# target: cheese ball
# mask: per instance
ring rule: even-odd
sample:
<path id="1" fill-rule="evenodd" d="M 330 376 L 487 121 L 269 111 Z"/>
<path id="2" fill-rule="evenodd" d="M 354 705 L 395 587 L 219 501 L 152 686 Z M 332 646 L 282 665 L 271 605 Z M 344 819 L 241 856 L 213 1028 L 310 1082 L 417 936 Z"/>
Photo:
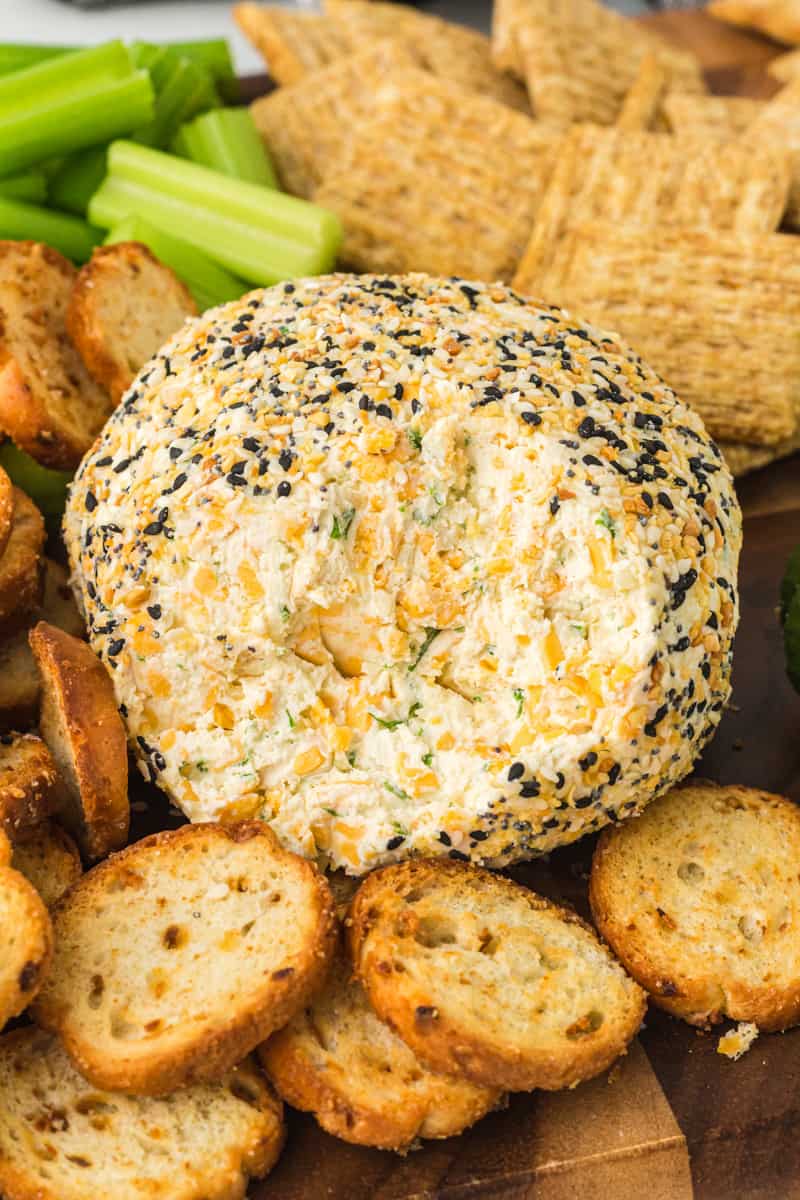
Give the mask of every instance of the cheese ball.
<path id="1" fill-rule="evenodd" d="M 532 857 L 637 811 L 688 772 L 728 700 L 741 520 L 729 472 L 700 420 L 619 338 L 500 286 L 431 277 L 331 276 L 282 284 L 213 310 L 185 326 L 141 372 L 78 471 L 65 516 L 66 541 L 92 644 L 108 668 L 141 770 L 194 820 L 262 818 L 290 848 L 356 874 L 418 852 L 499 866 Z"/>

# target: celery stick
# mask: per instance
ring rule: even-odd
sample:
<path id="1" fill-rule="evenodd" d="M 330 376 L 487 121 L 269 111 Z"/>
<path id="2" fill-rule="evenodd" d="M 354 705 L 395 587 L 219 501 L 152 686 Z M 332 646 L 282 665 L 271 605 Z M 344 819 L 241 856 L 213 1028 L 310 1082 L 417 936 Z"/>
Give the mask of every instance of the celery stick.
<path id="1" fill-rule="evenodd" d="M 171 43 L 170 48 L 190 58 L 206 69 L 211 75 L 217 85 L 222 96 L 231 104 L 239 100 L 239 85 L 229 46 L 225 39 L 209 39 L 207 40 Z"/>
<path id="2" fill-rule="evenodd" d="M 277 189 L 277 178 L 248 108 L 220 108 L 197 117 L 188 125 L 184 125 L 179 132 L 181 138 L 174 146 L 176 152 L 181 153 L 179 147 L 185 147 L 185 157 L 229 176 Z"/>
<path id="3" fill-rule="evenodd" d="M 68 487 L 72 474 L 42 467 L 34 459 L 8 440 L 0 444 L 0 465 L 7 473 L 13 484 L 22 489 L 36 504 L 45 517 L 60 517 L 64 510 Z"/>
<path id="4" fill-rule="evenodd" d="M 0 196 L 26 201 L 30 203 L 43 203 L 47 193 L 47 185 L 45 176 L 43 171 L 33 169 L 26 172 L 0 180 Z"/>
<path id="5" fill-rule="evenodd" d="M 101 240 L 100 233 L 78 217 L 58 212 L 21 201 L 0 196 L 0 239 L 19 240 L 31 240 L 48 244 L 76 262 L 84 262 L 90 257 L 93 249 Z"/>
<path id="6" fill-rule="evenodd" d="M 140 126 L 153 117 L 153 91 L 148 72 L 134 70 L 128 52 L 120 42 L 114 42 L 94 49 L 68 54 L 0 78 L 0 163 L 5 174 L 21 171 L 41 160 L 102 143 Z"/>
<path id="7" fill-rule="evenodd" d="M 58 171 L 51 177 L 48 187 L 48 199 L 53 206 L 59 209 L 85 216 L 91 198 L 104 179 L 107 171 L 106 148 L 102 146 L 81 151 L 65 160 Z"/>
<path id="8" fill-rule="evenodd" d="M 91 220 L 107 228 L 129 214 L 142 214 L 154 224 L 204 250 L 218 262 L 251 283 L 269 284 L 298 275 L 322 273 L 332 267 L 341 238 L 341 227 L 336 215 L 308 202 L 244 181 L 234 180 L 202 166 L 125 141 L 117 141 L 109 149 L 109 175 L 90 204 Z"/>
<path id="9" fill-rule="evenodd" d="M 184 282 L 192 294 L 201 311 L 227 301 L 237 299 L 248 290 L 248 285 L 234 276 L 186 241 L 171 236 L 137 216 L 133 216 L 113 227 L 105 240 L 106 245 L 122 241 L 137 241 L 144 244 Z"/>
<path id="10" fill-rule="evenodd" d="M 157 72 L 151 67 L 151 74 L 156 92 L 154 116 L 152 121 L 134 134 L 135 140 L 160 148 L 168 145 L 183 122 L 204 110 L 219 105 L 220 101 L 210 74 L 185 56 L 175 56 L 166 64 L 167 72 Z"/>
<path id="11" fill-rule="evenodd" d="M 25 44 L 0 44 L 0 75 L 10 74 L 48 60 L 73 52 L 78 47 L 54 46 L 44 46 Z"/>

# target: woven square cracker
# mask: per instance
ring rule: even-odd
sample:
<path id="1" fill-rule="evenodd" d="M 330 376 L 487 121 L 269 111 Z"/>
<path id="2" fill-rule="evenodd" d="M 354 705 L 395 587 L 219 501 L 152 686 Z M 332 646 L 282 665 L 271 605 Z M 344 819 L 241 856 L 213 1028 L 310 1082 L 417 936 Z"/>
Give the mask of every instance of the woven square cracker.
<path id="1" fill-rule="evenodd" d="M 743 134 L 743 142 L 754 148 L 770 142 L 781 147 L 790 155 L 792 167 L 792 180 L 785 218 L 786 225 L 800 230 L 800 78 L 796 78 L 783 87 L 780 92 L 765 104 Z"/>
<path id="2" fill-rule="evenodd" d="M 669 76 L 665 68 L 654 54 L 648 53 L 641 61 L 637 75 L 625 96 L 618 116 L 615 123 L 616 128 L 626 130 L 648 130 L 654 127 L 660 112 L 662 101 L 669 85 Z"/>
<path id="3" fill-rule="evenodd" d="M 248 39 L 263 57 L 273 80 L 280 85 L 292 84 L 308 73 L 324 67 L 352 50 L 351 38 L 339 29 L 335 21 L 318 13 L 298 12 L 284 8 L 250 3 L 241 3 L 234 6 L 233 14 L 237 23 Z"/>
<path id="4" fill-rule="evenodd" d="M 570 226 L 595 220 L 640 226 L 684 225 L 704 229 L 732 229 L 744 234 L 769 233 L 778 227 L 788 199 L 790 180 L 789 158 L 769 146 L 751 150 L 733 143 L 693 137 L 680 138 L 652 132 L 574 125 L 561 143 L 557 163 L 538 210 L 531 237 L 514 279 L 516 288 L 535 293 L 561 238 Z"/>
<path id="5" fill-rule="evenodd" d="M 796 433 L 796 400 L 800 385 L 800 338 L 796 333 L 800 311 L 800 240 L 780 233 L 754 236 L 673 228 L 637 229 L 592 223 L 570 229 L 559 243 L 546 272 L 539 279 L 538 295 L 606 328 L 617 330 L 703 418 L 712 436 L 725 440 L 762 445 L 775 445 Z"/>
<path id="6" fill-rule="evenodd" d="M 400 272 L 420 270 L 486 280 L 509 279 L 529 236 L 537 206 L 560 138 L 552 130 L 490 99 L 469 94 L 450 84 L 413 69 L 394 74 L 382 89 L 374 118 L 362 126 L 347 155 L 316 191 L 314 201 L 338 213 L 346 234 L 339 259 L 345 267 L 359 271 Z"/>
<path id="7" fill-rule="evenodd" d="M 420 65 L 439 77 L 458 84 L 466 90 L 483 94 L 530 114 L 530 108 L 525 89 L 517 81 L 496 68 L 492 60 L 490 39 L 480 32 L 420 11 L 407 5 L 370 0 L 324 0 L 325 16 L 335 21 L 340 35 L 349 39 L 352 50 L 378 38 L 400 38 L 406 41 L 420 61 Z"/>
<path id="8" fill-rule="evenodd" d="M 669 86 L 685 91 L 703 92 L 704 86 L 698 60 L 594 0 L 504 0 L 494 22 L 495 58 L 525 78 L 535 117 L 564 126 L 580 120 L 612 125 L 618 117 L 627 93 L 636 80 L 643 57 L 652 53 L 669 75 Z"/>
<path id="9" fill-rule="evenodd" d="M 753 98 L 734 96 L 698 95 L 674 91 L 666 95 L 663 101 L 663 108 L 670 130 L 674 133 L 726 139 L 736 137 L 743 133 L 763 108 L 765 101 Z"/>
<path id="10" fill-rule="evenodd" d="M 770 447 L 724 442 L 719 442 L 719 447 L 732 474 L 738 478 L 753 472 L 776 461 L 787 457 L 800 450 L 800 433 L 796 433 L 791 438 Z"/>
<path id="11" fill-rule="evenodd" d="M 709 0 L 707 11 L 715 17 L 735 25 L 757 30 L 777 40 L 793 44 L 800 42 L 800 0 Z"/>
<path id="12" fill-rule="evenodd" d="M 782 83 L 787 83 L 800 75 L 800 49 L 795 49 L 772 59 L 767 66 L 768 73 L 775 79 Z"/>
<path id="13" fill-rule="evenodd" d="M 415 60 L 402 42 L 376 42 L 366 49 L 339 59 L 327 67 L 307 74 L 294 84 L 281 88 L 253 102 L 251 110 L 257 129 L 268 148 L 283 187 L 297 196 L 309 197 L 328 172 L 339 165 L 360 124 L 375 113 L 381 90 L 397 73 L 415 65 Z M 426 84 L 433 78 L 424 73 L 423 80 Z"/>

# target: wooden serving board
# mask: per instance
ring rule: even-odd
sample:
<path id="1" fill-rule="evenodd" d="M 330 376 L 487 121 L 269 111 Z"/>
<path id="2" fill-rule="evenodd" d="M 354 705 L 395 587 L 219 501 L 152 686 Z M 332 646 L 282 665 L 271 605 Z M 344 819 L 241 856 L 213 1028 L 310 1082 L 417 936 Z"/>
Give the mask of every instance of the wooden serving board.
<path id="1" fill-rule="evenodd" d="M 406 1158 L 348 1145 L 324 1134 L 310 1117 L 289 1112 L 289 1144 L 269 1179 L 251 1188 L 252 1200 L 573 1200 L 603 1196 L 607 1200 L 800 1200 L 800 1032 L 760 1037 L 746 1057 L 734 1064 L 716 1053 L 718 1034 L 703 1034 L 653 1011 L 632 1051 L 607 1075 L 567 1093 L 517 1095 L 506 1111 L 493 1115 L 459 1138 L 428 1144 Z M 697 770 L 706 777 L 762 787 L 800 799 L 800 698 L 788 685 L 775 609 L 780 579 L 789 552 L 800 540 L 800 456 L 744 480 L 739 490 L 746 517 L 744 549 L 740 573 L 742 616 L 736 644 L 733 704 Z M 728 28 L 698 11 L 672 11 L 641 19 L 700 56 L 714 91 L 766 97 L 776 89 L 763 67 L 781 49 L 766 40 Z M 586 912 L 585 887 L 592 839 L 512 873 L 548 895 L 565 899 Z M 266 80 L 250 80 L 249 95 L 265 89 Z M 152 808 L 142 823 L 152 829 Z"/>

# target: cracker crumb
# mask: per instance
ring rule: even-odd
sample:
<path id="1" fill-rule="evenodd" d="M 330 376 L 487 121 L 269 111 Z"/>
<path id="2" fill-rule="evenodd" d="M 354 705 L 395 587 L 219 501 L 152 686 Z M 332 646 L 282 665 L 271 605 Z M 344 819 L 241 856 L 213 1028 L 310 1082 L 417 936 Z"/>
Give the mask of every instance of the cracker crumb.
<path id="1" fill-rule="evenodd" d="M 734 1061 L 742 1057 L 751 1047 L 759 1034 L 758 1026 L 752 1022 L 740 1022 L 736 1027 L 720 1037 L 716 1051 Z"/>

